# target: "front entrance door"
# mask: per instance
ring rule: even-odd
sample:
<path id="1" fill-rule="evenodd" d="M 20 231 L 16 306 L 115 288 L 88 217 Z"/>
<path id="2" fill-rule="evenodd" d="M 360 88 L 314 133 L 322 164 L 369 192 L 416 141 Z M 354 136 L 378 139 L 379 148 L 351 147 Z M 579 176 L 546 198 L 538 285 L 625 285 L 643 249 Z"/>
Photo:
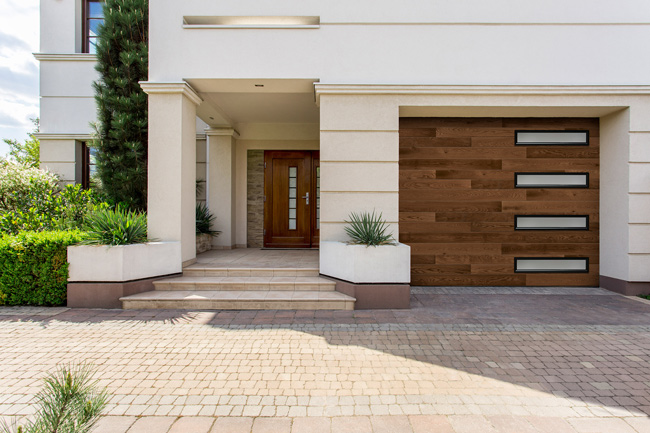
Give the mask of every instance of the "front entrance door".
<path id="1" fill-rule="evenodd" d="M 264 248 L 317 248 L 319 240 L 319 197 L 320 193 L 319 182 L 320 173 L 319 166 L 319 151 L 265 151 L 265 158 Z"/>

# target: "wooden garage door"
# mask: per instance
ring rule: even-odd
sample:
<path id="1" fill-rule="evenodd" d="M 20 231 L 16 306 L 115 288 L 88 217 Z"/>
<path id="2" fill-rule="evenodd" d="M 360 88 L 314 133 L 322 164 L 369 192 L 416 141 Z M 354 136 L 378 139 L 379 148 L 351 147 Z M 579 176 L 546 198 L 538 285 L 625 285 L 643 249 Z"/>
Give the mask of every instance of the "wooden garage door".
<path id="1" fill-rule="evenodd" d="M 439 286 L 597 286 L 599 255 L 599 124 L 598 119 L 570 118 L 535 119 L 523 118 L 401 118 L 400 123 L 400 144 L 399 239 L 412 247 L 412 284 Z M 573 131 L 568 140 L 561 139 L 563 131 Z M 587 137 L 585 144 L 572 141 L 576 137 Z"/>

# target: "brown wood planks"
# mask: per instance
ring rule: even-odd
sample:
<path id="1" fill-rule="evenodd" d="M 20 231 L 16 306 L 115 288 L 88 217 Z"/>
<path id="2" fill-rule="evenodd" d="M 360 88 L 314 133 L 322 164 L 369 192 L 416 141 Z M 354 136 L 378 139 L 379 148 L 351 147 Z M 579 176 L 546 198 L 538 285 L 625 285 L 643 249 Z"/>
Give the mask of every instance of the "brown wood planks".
<path id="1" fill-rule="evenodd" d="M 412 285 L 469 285 L 593 286 L 598 284 L 599 242 L 599 123 L 598 119 L 570 118 L 400 118 L 400 240 L 412 247 Z M 548 274 L 514 273 L 514 258 L 525 257 L 589 257 L 589 273 L 579 274 L 552 273 Z M 514 146 L 514 130 L 589 130 L 590 146 Z M 514 188 L 515 172 L 589 172 L 589 188 Z M 514 215 L 590 215 L 589 231 L 539 230 L 514 230 Z"/>

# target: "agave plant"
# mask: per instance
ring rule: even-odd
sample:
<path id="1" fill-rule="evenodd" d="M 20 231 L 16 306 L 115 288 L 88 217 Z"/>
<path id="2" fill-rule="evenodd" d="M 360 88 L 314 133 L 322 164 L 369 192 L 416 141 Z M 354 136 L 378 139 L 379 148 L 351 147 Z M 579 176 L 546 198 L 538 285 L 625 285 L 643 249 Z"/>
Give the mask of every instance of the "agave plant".
<path id="1" fill-rule="evenodd" d="M 211 229 L 212 224 L 216 217 L 214 217 L 205 203 L 197 203 L 196 208 L 196 234 L 208 234 L 212 236 L 217 236 L 220 232 Z"/>
<path id="2" fill-rule="evenodd" d="M 16 419 L 10 424 L 4 420 L 0 425 L 0 433 L 87 433 L 91 431 L 98 421 L 101 413 L 105 409 L 108 399 L 108 395 L 105 389 L 98 386 L 97 381 L 92 380 L 93 367 L 88 364 L 58 366 L 57 371 L 48 375 L 44 380 L 44 387 L 35 397 L 35 417 L 23 426 L 19 425 Z"/>
<path id="3" fill-rule="evenodd" d="M 113 210 L 109 209 L 99 210 L 90 214 L 86 217 L 85 230 L 87 233 L 87 238 L 80 243 L 87 245 L 127 245 L 147 242 L 147 221 L 146 214 L 128 210 L 118 206 Z"/>
<path id="4" fill-rule="evenodd" d="M 352 212 L 349 216 L 349 221 L 344 221 L 350 225 L 345 227 L 345 230 L 352 240 L 350 243 L 355 244 L 372 246 L 383 245 L 394 245 L 395 241 L 391 233 L 386 233 L 389 227 L 387 222 L 383 220 L 382 213 L 377 214 L 373 209 L 372 213 L 365 212 L 357 213 Z"/>

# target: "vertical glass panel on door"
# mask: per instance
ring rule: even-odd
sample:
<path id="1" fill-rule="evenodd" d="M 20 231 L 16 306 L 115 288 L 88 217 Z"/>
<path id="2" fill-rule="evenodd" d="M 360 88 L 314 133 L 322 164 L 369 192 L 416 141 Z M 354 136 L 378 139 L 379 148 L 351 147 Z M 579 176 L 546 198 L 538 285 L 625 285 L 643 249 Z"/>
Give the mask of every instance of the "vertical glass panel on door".
<path id="1" fill-rule="evenodd" d="M 316 183 L 317 181 L 316 188 L 316 229 L 320 229 L 320 167 L 316 167 Z"/>
<path id="2" fill-rule="evenodd" d="M 288 204 L 289 202 L 288 221 L 288 230 L 296 230 L 297 228 L 297 167 L 289 167 L 289 184 L 288 193 L 289 197 Z"/>

